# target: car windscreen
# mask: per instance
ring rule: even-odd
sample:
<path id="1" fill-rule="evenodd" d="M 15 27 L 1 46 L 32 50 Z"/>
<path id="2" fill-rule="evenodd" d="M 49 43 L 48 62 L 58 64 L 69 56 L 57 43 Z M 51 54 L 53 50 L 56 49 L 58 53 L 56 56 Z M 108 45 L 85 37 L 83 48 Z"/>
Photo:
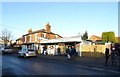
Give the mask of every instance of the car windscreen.
<path id="1" fill-rule="evenodd" d="M 21 52 L 26 52 L 27 49 L 23 49 L 21 50 L 19 51 Z"/>
<path id="2" fill-rule="evenodd" d="M 9 48 L 3 48 L 6 49 L 11 49 Z"/>

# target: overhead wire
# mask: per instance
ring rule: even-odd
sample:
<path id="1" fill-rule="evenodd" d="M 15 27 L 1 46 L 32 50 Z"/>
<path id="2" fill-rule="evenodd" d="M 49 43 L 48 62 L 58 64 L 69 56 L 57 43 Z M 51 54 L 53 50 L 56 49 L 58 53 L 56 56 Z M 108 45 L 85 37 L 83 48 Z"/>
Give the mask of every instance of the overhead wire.
<path id="1" fill-rule="evenodd" d="M 39 9 L 40 10 L 52 7 L 57 6 L 62 4 L 66 4 L 62 2 L 58 4 L 57 3 L 53 5 L 53 4 L 48 6 L 37 8 L 24 11 L 22 11 L 14 14 L 20 14 L 21 14 L 33 11 L 34 10 L 38 10 Z M 3 26 L 1 27 L 6 28 L 6 26 L 8 30 L 9 28 L 15 30 L 24 32 L 23 31 L 27 32 L 25 31 L 27 30 L 17 28 L 15 27 L 2 24 L 0 24 L 0 26 Z M 11 13 L 13 14 L 15 13 Z"/>
<path id="2" fill-rule="evenodd" d="M 61 2 L 61 4 L 59 1 L 59 5 L 56 1 L 56 4 L 54 4 L 43 7 L 31 9 L 20 11 L 16 13 L 11 13 L 14 14 L 21 14 L 34 11 L 36 10 L 40 10 L 44 9 L 49 8 L 60 5 L 62 4 L 62 5 L 66 3 L 64 2 L 65 3 Z"/>
<path id="3" fill-rule="evenodd" d="M 2 24 L 0 24 L 0 26 L 2 26 L 4 30 L 5 27 L 6 29 L 10 28 L 16 30 L 16 29 L 21 31 L 21 30 L 22 29 L 16 28 L 15 27 Z M 27 30 L 23 30 L 23 28 L 22 31 L 25 31 Z M 7 26 L 9 28 L 6 28 Z"/>

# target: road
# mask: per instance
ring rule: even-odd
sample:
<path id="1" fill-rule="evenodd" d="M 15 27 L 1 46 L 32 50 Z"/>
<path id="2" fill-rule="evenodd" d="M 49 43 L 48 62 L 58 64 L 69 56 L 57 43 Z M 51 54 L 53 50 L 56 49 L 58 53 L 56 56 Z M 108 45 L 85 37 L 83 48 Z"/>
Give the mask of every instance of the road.
<path id="1" fill-rule="evenodd" d="M 5 75 L 118 75 L 118 73 L 117 72 L 109 71 L 104 70 L 94 69 L 91 67 L 86 67 L 79 65 L 71 63 L 62 62 L 46 59 L 40 58 L 39 56 L 36 58 L 32 57 L 28 58 L 24 58 L 11 55 L 2 55 L 2 74 Z"/>

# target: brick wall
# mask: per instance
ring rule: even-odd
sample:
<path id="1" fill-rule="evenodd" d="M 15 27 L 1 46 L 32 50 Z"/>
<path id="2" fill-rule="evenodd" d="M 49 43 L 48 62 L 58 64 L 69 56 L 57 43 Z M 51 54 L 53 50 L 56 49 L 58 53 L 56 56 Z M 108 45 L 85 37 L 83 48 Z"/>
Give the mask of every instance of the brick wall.
<path id="1" fill-rule="evenodd" d="M 37 35 L 37 41 L 35 41 L 35 37 L 36 35 L 35 34 L 31 34 L 31 42 L 35 42 L 40 43 L 41 40 L 40 37 L 46 38 L 49 39 L 62 38 L 60 36 L 53 34 L 45 33 L 39 32 Z M 30 35 L 26 35 L 26 43 L 29 43 L 30 41 Z M 25 44 L 25 36 L 21 37 L 23 38 L 22 40 Z M 44 36 L 45 37 L 43 37 L 43 36 Z"/>
<path id="2" fill-rule="evenodd" d="M 26 41 L 27 43 L 30 42 L 30 36 L 26 36 Z"/>

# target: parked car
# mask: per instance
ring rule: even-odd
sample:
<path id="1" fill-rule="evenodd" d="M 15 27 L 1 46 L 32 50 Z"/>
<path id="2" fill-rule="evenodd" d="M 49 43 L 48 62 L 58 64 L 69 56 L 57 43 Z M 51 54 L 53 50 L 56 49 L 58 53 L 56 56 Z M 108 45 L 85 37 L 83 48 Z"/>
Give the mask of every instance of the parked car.
<path id="1" fill-rule="evenodd" d="M 23 56 L 25 58 L 31 56 L 36 57 L 36 51 L 32 49 L 23 49 L 18 52 L 19 54 L 19 56 Z"/>
<path id="2" fill-rule="evenodd" d="M 4 47 L 0 49 L 0 50 L 3 54 L 6 53 L 11 54 L 12 53 L 12 49 L 11 49 L 8 47 Z"/>

